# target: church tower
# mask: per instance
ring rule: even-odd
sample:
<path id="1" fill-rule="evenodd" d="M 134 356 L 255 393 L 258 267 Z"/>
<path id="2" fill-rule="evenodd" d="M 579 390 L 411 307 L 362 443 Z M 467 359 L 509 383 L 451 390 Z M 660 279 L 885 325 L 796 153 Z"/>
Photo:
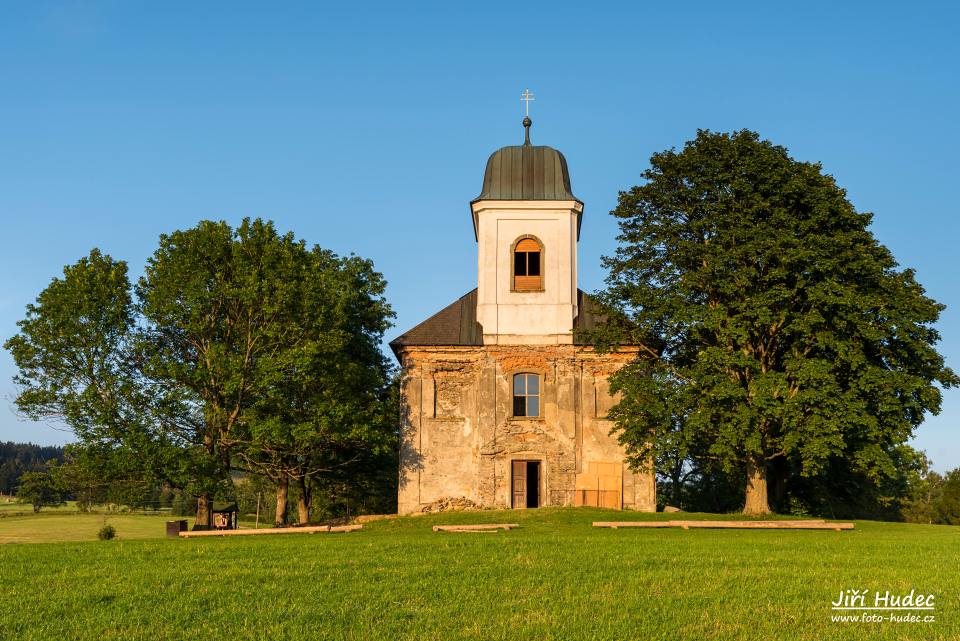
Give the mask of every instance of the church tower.
<path id="1" fill-rule="evenodd" d="M 577 249 L 584 206 L 573 194 L 566 158 L 555 149 L 530 143 L 530 116 L 524 118 L 525 143 L 498 149 L 487 161 L 480 195 L 470 203 L 478 254 L 477 287 L 389 343 L 402 367 L 400 469 L 397 510 L 402 514 L 461 508 L 523 509 L 544 506 L 592 506 L 649 511 L 656 510 L 653 470 L 631 468 L 606 416 L 617 400 L 609 392 L 608 377 L 635 358 L 638 348 L 624 345 L 617 353 L 598 354 L 576 330 L 592 329 L 597 322 L 589 297 L 577 288 Z"/>
<path id="2" fill-rule="evenodd" d="M 572 344 L 574 320 L 577 316 L 577 246 L 584 204 L 572 194 L 567 164 L 563 155 L 552 147 L 532 145 L 530 141 L 531 120 L 527 116 L 523 122 L 525 133 L 525 144 L 504 147 L 492 154 L 487 162 L 481 194 L 470 204 L 478 250 L 477 320 L 483 328 L 483 344 Z"/>

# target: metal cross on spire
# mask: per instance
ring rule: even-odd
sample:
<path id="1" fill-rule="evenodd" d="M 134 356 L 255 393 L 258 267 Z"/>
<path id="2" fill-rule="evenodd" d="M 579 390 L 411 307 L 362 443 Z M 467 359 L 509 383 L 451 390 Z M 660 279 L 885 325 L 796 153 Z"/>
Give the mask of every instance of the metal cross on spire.
<path id="1" fill-rule="evenodd" d="M 535 99 L 533 95 L 527 88 L 522 94 L 521 100 L 525 102 L 526 113 L 522 123 L 525 129 L 525 145 L 530 145 L 530 126 L 532 125 L 532 121 L 529 117 L 529 102 Z"/>
<path id="2" fill-rule="evenodd" d="M 535 100 L 534 95 L 528 90 L 530 89 L 525 89 L 522 95 L 521 100 L 525 102 L 525 116 L 529 117 L 529 102 Z"/>

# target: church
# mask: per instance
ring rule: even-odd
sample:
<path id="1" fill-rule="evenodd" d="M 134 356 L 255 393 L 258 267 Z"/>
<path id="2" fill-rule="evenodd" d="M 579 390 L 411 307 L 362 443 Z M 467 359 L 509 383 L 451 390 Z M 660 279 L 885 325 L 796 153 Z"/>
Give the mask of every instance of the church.
<path id="1" fill-rule="evenodd" d="M 625 462 L 625 450 L 618 442 L 606 413 L 617 403 L 609 391 L 608 377 L 635 357 L 637 351 L 628 347 L 602 355 L 578 338 L 577 330 L 593 328 L 597 320 L 588 297 L 577 285 L 577 249 L 584 207 L 572 191 L 566 159 L 554 148 L 530 144 L 530 116 L 524 118 L 525 143 L 498 149 L 487 161 L 481 193 L 470 204 L 478 255 L 476 288 L 389 343 L 402 368 L 400 470 L 397 512 L 407 514 L 428 511 L 449 501 L 475 508 L 520 509 L 547 506 L 594 506 L 643 511 L 656 511 L 654 472 L 632 470 Z"/>

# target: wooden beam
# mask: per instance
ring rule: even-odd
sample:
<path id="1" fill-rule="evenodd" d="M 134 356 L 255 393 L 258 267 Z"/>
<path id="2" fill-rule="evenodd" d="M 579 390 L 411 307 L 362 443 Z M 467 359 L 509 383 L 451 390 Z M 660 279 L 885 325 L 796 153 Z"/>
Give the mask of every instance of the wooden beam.
<path id="1" fill-rule="evenodd" d="M 824 530 L 851 530 L 855 527 L 853 523 L 827 522 L 820 519 L 815 520 L 746 521 L 707 521 L 685 520 L 657 521 L 629 522 L 594 522 L 592 526 L 609 528 L 648 527 L 656 528 L 679 527 L 683 529 L 698 528 L 737 529 L 801 529 Z"/>
<path id="2" fill-rule="evenodd" d="M 518 528 L 519 524 L 478 524 L 476 525 L 434 525 L 432 529 L 435 532 L 443 531 L 448 532 L 476 532 L 493 531 L 501 529 L 508 531 L 512 528 Z"/>
<path id="3" fill-rule="evenodd" d="M 329 533 L 350 532 L 363 529 L 363 525 L 346 525 L 344 526 L 320 526 L 277 528 L 224 530 L 210 530 L 184 531 L 179 533 L 179 537 L 186 538 L 220 536 L 242 536 L 276 534 L 300 534 Z"/>

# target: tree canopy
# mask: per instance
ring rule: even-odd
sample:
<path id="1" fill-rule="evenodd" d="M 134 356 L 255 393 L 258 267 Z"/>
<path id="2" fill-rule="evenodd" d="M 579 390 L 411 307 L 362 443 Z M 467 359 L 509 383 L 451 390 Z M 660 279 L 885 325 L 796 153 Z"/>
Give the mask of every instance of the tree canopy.
<path id="1" fill-rule="evenodd" d="M 702 131 L 682 149 L 654 153 L 643 184 L 621 193 L 613 215 L 620 221 L 619 247 L 605 262 L 609 270 L 606 290 L 599 296 L 609 319 L 592 337 L 603 350 L 622 344 L 642 345 L 641 358 L 613 378 L 613 389 L 624 391 L 624 399 L 611 414 L 635 462 L 644 462 L 677 448 L 746 477 L 745 512 L 768 512 L 767 469 L 777 461 L 788 462 L 807 476 L 821 472 L 832 459 L 843 457 L 854 470 L 876 481 L 895 472 L 894 449 L 908 439 L 927 413 L 939 412 L 942 387 L 959 382 L 935 349 L 939 336 L 934 326 L 943 307 L 928 297 L 910 269 L 900 269 L 889 250 L 870 233 L 871 214 L 856 211 L 844 192 L 819 164 L 796 161 L 783 149 L 746 130 L 728 134 Z"/>
<path id="2" fill-rule="evenodd" d="M 141 480 L 145 473 L 198 496 L 198 524 L 209 524 L 212 497 L 229 483 L 231 469 L 273 474 L 274 481 L 308 480 L 301 495 L 308 499 L 310 477 L 357 457 L 357 449 L 389 447 L 395 428 L 382 420 L 391 370 L 378 345 L 393 313 L 383 297 L 385 283 L 370 261 L 354 256 L 342 257 L 277 232 L 271 222 L 247 219 L 234 229 L 224 222 L 203 221 L 191 229 L 163 235 L 135 288 L 130 288 L 126 264 L 94 250 L 54 280 L 28 309 L 19 334 L 5 343 L 19 366 L 17 407 L 31 418 L 52 418 L 65 422 L 88 449 L 82 459 L 85 476 L 98 465 L 106 476 L 120 471 Z"/>
<path id="3" fill-rule="evenodd" d="M 35 472 L 26 472 L 20 477 L 17 497 L 21 502 L 30 504 L 35 512 L 39 512 L 41 508 L 47 506 L 56 507 L 64 503 L 62 490 L 49 472 L 39 471 Z"/>

